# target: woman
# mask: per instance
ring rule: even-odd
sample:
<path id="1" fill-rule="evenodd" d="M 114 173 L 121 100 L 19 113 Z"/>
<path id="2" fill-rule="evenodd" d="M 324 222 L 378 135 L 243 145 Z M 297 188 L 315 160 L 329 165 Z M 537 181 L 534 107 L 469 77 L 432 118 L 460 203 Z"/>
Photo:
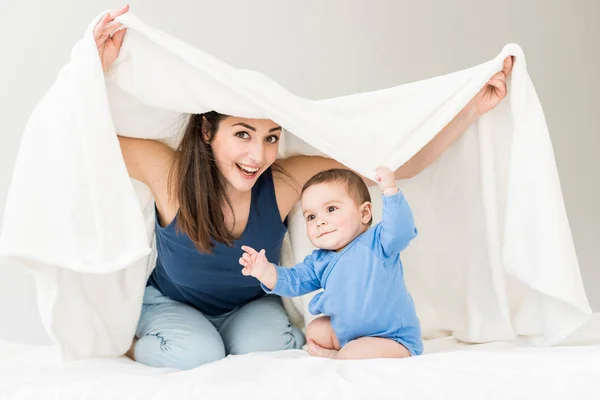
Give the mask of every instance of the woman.
<path id="1" fill-rule="evenodd" d="M 241 255 L 240 243 L 266 250 L 272 260 L 278 259 L 286 228 L 283 222 L 299 199 L 300 189 L 311 176 L 329 168 L 347 168 L 334 160 L 315 156 L 299 156 L 276 160 L 281 127 L 270 120 L 240 118 L 211 112 L 191 116 L 178 149 L 173 150 L 162 142 L 118 136 L 129 175 L 146 184 L 154 196 L 156 208 L 157 265 L 148 282 L 142 312 L 133 345 L 126 355 L 149 366 L 187 369 L 222 358 L 228 354 L 299 348 L 305 343 L 302 333 L 291 325 L 278 297 L 266 296 L 255 279 L 241 274 L 238 260 Z M 460 113 L 428 144 L 395 172 L 396 179 L 410 178 L 428 166 L 454 142 L 479 116 L 495 107 L 506 95 L 506 79 L 512 68 L 512 58 L 506 58 L 503 72 L 497 73 Z M 125 33 L 113 19 L 129 11 L 126 6 L 109 13 L 98 22 L 94 34 L 103 68 L 106 72 L 118 55 Z"/>

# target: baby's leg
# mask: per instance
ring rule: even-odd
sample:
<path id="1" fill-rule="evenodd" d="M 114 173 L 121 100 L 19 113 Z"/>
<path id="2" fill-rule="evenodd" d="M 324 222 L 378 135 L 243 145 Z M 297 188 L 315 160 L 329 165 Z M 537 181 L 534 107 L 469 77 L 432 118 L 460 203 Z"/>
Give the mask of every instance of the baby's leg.
<path id="1" fill-rule="evenodd" d="M 319 317 L 314 320 L 307 326 L 306 333 L 306 337 L 308 345 L 308 351 L 311 355 L 319 357 L 326 357 L 333 358 L 340 348 L 340 344 L 331 325 L 329 317 Z"/>
<path id="2" fill-rule="evenodd" d="M 362 337 L 348 342 L 334 357 L 338 359 L 360 359 L 383 358 L 405 358 L 411 356 L 410 352 L 401 344 L 391 339 L 376 337 Z"/>

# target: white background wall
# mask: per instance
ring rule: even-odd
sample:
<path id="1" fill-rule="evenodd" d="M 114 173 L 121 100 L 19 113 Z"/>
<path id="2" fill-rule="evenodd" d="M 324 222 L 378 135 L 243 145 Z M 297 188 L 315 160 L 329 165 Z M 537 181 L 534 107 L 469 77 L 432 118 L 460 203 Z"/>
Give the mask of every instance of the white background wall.
<path id="1" fill-rule="evenodd" d="M 593 0 L 457 0 L 453 1 L 373 0 L 368 2 L 357 0 L 248 0 L 226 1 L 172 0 L 131 0 L 132 10 L 146 21 L 236 66 L 261 71 L 299 95 L 311 98 L 323 98 L 387 87 L 454 71 L 491 59 L 507 42 L 517 42 L 524 48 L 530 72 L 545 111 L 554 146 L 565 199 L 587 292 L 594 309 L 600 312 L 600 207 L 599 202 L 600 162 L 597 154 L 600 148 L 600 2 Z M 0 224 L 20 137 L 28 116 L 68 59 L 71 48 L 82 35 L 89 22 L 102 10 L 122 5 L 113 0 L 0 0 L 0 39 Z M 34 343 L 48 343 L 37 316 L 33 279 L 21 271 L 3 264 L 0 268 L 0 339 Z"/>

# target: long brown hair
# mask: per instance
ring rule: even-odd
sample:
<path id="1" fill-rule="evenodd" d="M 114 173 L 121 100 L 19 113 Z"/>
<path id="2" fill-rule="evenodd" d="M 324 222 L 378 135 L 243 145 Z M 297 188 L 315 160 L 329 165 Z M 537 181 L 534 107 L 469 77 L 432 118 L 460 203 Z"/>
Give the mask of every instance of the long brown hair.
<path id="1" fill-rule="evenodd" d="M 215 161 L 211 146 L 212 141 L 218 129 L 220 123 L 229 116 L 213 111 L 202 114 L 194 114 L 190 115 L 180 143 L 174 154 L 168 178 L 168 194 L 171 201 L 176 199 L 179 204 L 176 227 L 177 231 L 188 235 L 200 252 L 210 254 L 214 246 L 213 240 L 231 247 L 235 239 L 226 225 L 223 210 L 224 203 L 233 212 L 233 208 L 227 193 L 225 179 L 220 172 Z M 286 176 L 290 185 L 298 182 L 278 165 L 273 163 L 272 170 Z"/>
<path id="2" fill-rule="evenodd" d="M 221 121 L 228 116 L 212 111 L 202 114 L 194 114 L 190 116 L 181 141 L 175 153 L 169 176 L 169 196 L 171 200 L 176 199 L 179 204 L 179 211 L 177 217 L 177 230 L 188 235 L 200 252 L 211 253 L 214 246 L 211 239 L 232 247 L 234 238 L 226 226 L 222 205 L 225 203 L 232 210 L 231 203 L 227 195 L 225 182 L 217 167 L 211 148 L 211 143 Z"/>

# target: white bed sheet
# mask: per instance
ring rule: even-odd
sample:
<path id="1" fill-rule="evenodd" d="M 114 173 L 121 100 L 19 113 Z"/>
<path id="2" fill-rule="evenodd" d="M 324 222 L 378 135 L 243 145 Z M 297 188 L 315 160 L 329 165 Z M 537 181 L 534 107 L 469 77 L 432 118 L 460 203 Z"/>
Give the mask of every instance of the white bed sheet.
<path id="1" fill-rule="evenodd" d="M 600 346 L 539 348 L 517 343 L 495 343 L 465 346 L 448 337 L 426 342 L 426 354 L 412 359 L 386 360 L 339 361 L 315 358 L 300 350 L 227 357 L 221 361 L 183 372 L 171 369 L 155 369 L 133 362 L 125 357 L 58 362 L 59 353 L 51 347 L 39 347 L 0 342 L 0 399 L 141 399 L 145 400 L 174 399 L 341 399 L 505 399 L 600 399 Z"/>

